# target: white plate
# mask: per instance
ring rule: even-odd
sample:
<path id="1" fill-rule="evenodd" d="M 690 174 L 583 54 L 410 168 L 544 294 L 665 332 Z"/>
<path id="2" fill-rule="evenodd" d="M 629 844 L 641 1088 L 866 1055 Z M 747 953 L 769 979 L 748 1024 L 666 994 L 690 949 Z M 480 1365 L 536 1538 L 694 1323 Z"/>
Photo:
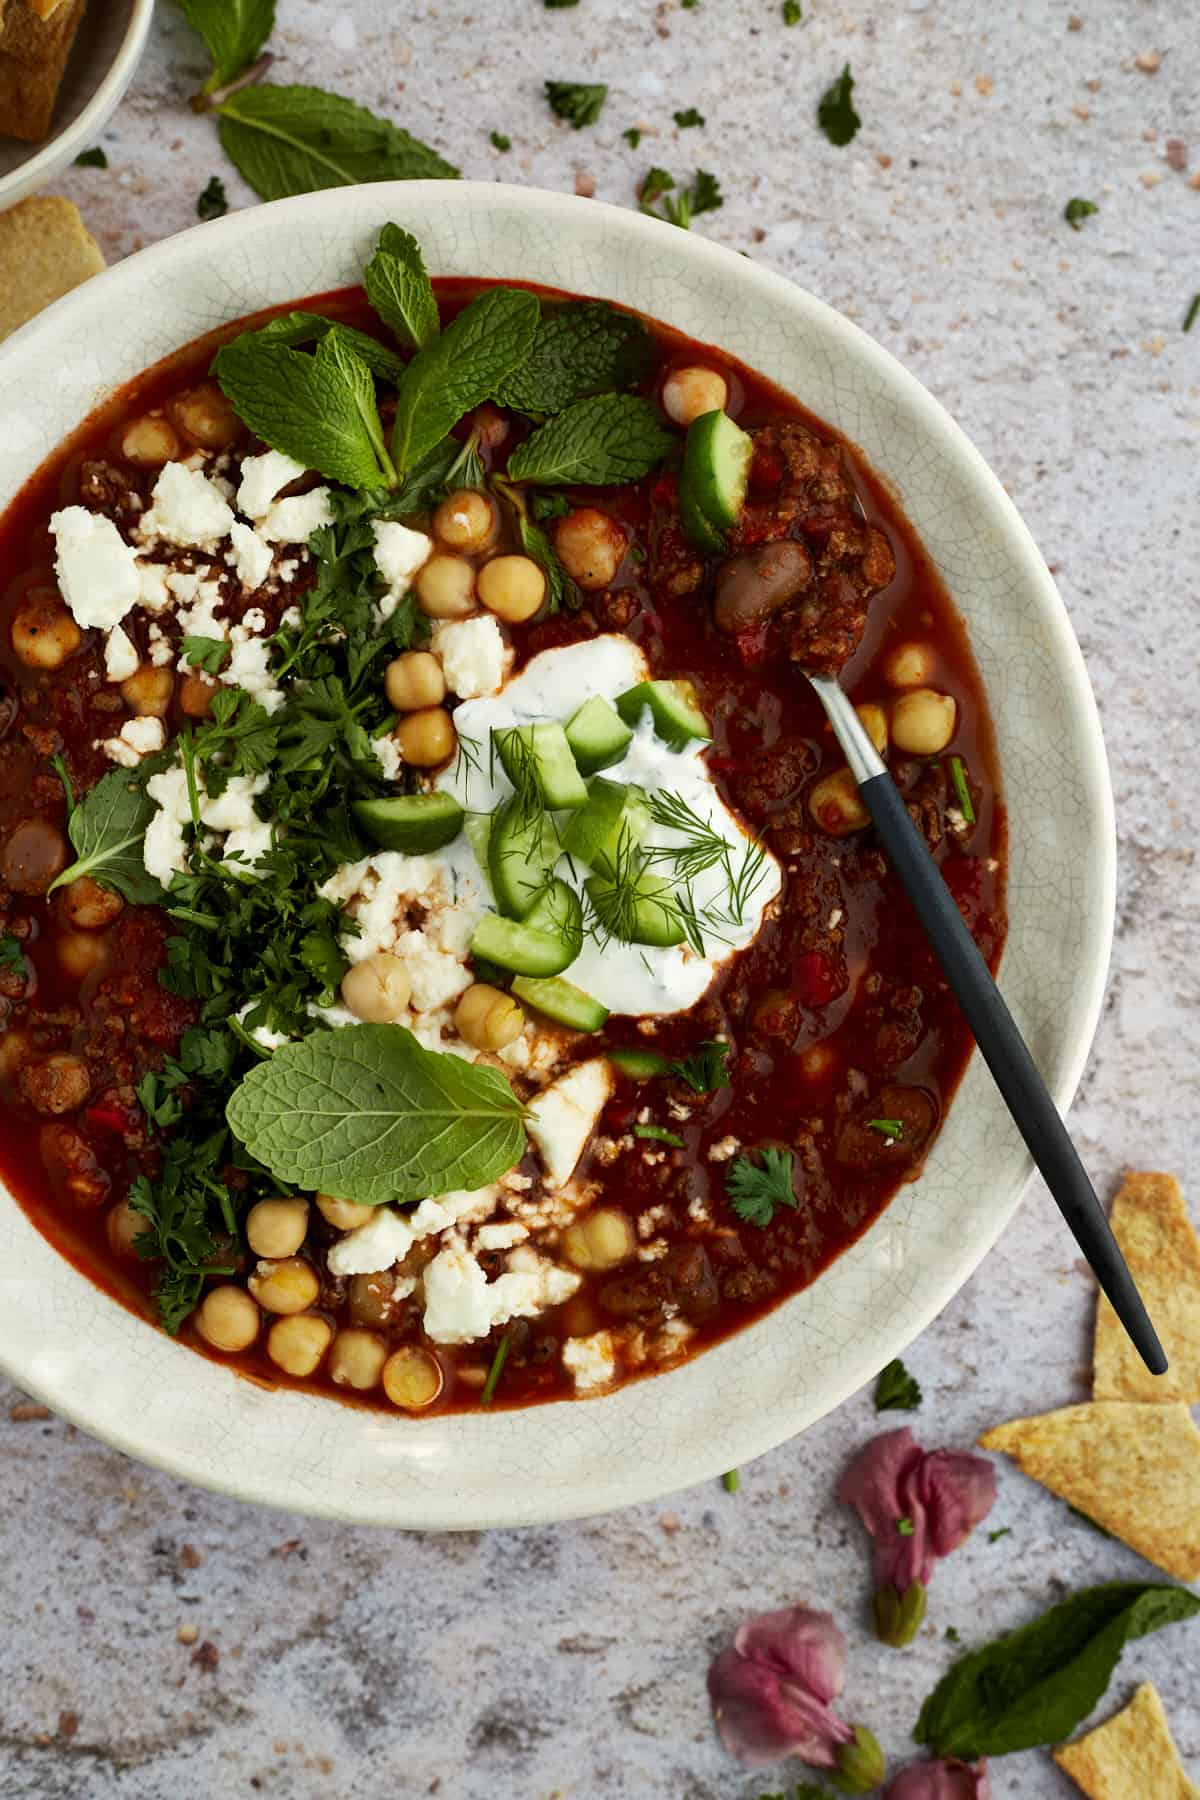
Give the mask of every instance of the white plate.
<path id="1" fill-rule="evenodd" d="M 49 138 L 36 145 L 0 135 L 0 209 L 7 208 L 42 186 L 84 150 L 91 148 L 129 86 L 145 45 L 153 11 L 153 0 L 91 0 L 74 42 L 56 102 Z"/>
<path id="2" fill-rule="evenodd" d="M 785 280 L 700 237 L 599 203 L 500 185 L 438 182 L 342 189 L 242 212 L 148 249 L 59 301 L 0 348 L 0 507 L 92 406 L 153 361 L 224 320 L 356 281 L 381 224 L 393 218 L 417 234 L 433 274 L 522 278 L 621 301 L 739 356 L 848 435 L 892 484 L 966 618 L 998 728 L 1010 821 L 1009 935 L 1001 985 L 1058 1102 L 1066 1107 L 1081 1073 L 1101 1002 L 1113 919 L 1115 853 L 1111 794 L 1096 709 L 1070 622 L 1043 561 L 1002 487 L 955 424 L 914 378 L 853 324 Z M 0 1193 L 0 1364 L 28 1392 L 129 1454 L 243 1498 L 347 1520 L 424 1528 L 514 1525 L 598 1512 L 682 1487 L 746 1462 L 820 1418 L 900 1351 L 952 1297 L 1014 1214 L 1031 1161 L 976 1056 L 921 1177 L 815 1284 L 752 1327 L 683 1366 L 605 1397 L 511 1412 L 419 1420 L 361 1411 L 295 1392 L 267 1393 L 164 1337 L 101 1294 L 50 1247 L 9 1197 Z"/>

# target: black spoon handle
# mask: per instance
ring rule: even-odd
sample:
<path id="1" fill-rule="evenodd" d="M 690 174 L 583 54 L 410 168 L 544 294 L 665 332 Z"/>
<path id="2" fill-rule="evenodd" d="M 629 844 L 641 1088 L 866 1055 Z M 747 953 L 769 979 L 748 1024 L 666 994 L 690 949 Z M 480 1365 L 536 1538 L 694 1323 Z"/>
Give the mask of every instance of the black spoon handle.
<path id="1" fill-rule="evenodd" d="M 891 776 L 885 772 L 861 781 L 859 790 L 884 847 L 901 880 L 994 1079 L 1058 1207 L 1139 1354 L 1152 1374 L 1164 1373 L 1167 1359 L 1090 1181 L 1057 1110 L 1007 1006 Z"/>

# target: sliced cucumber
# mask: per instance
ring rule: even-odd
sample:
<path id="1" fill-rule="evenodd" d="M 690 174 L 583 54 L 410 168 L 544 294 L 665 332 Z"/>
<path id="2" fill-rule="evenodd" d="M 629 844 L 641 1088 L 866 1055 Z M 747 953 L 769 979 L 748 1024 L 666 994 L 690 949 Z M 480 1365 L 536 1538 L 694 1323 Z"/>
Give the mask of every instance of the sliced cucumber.
<path id="1" fill-rule="evenodd" d="M 589 1033 L 601 1030 L 609 1015 L 608 1009 L 586 992 L 560 977 L 540 979 L 521 976 L 512 982 L 512 991 L 515 996 L 552 1019 L 574 1030 Z"/>
<path id="2" fill-rule="evenodd" d="M 610 1061 L 626 1074 L 637 1080 L 658 1078 L 666 1075 L 671 1068 L 668 1059 L 653 1051 L 632 1047 L 611 1049 L 607 1053 Z"/>
<path id="3" fill-rule="evenodd" d="M 553 820 L 546 813 L 523 804 L 519 797 L 513 797 L 499 808 L 492 818 L 487 850 L 489 879 L 500 910 L 512 918 L 523 918 L 544 888 L 561 853 L 561 846 Z"/>
<path id="4" fill-rule="evenodd" d="M 672 886 L 666 879 L 643 874 L 632 884 L 624 884 L 620 891 L 612 881 L 601 875 L 590 876 L 585 885 L 595 910 L 605 928 L 621 941 L 660 947 L 667 947 L 683 942 L 686 935 L 682 919 L 672 897 Z"/>
<path id="5" fill-rule="evenodd" d="M 572 961 L 579 955 L 583 941 L 583 918 L 582 903 L 578 895 L 563 879 L 553 879 L 527 913 L 523 922 L 532 929 L 542 931 L 560 937 L 569 948 Z"/>
<path id="6" fill-rule="evenodd" d="M 566 725 L 565 734 L 579 771 L 586 777 L 622 761 L 633 735 L 631 728 L 625 724 L 609 701 L 600 696 L 593 696 L 581 706 Z"/>
<path id="7" fill-rule="evenodd" d="M 495 731 L 495 743 L 502 765 L 518 791 L 534 781 L 547 807 L 556 810 L 573 809 L 583 805 L 587 797 L 587 789 L 577 766 L 563 727 L 560 723 L 541 723 Z"/>
<path id="8" fill-rule="evenodd" d="M 753 440 L 721 410 L 713 410 L 696 418 L 688 428 L 680 489 L 686 488 L 708 523 L 719 530 L 736 525 L 743 509 L 753 451 Z"/>
<path id="9" fill-rule="evenodd" d="M 470 947 L 473 955 L 520 975 L 543 977 L 560 974 L 573 960 L 572 949 L 562 938 L 552 933 L 530 928 L 527 923 L 504 918 L 494 913 L 486 913 L 477 925 Z"/>
<path id="10" fill-rule="evenodd" d="M 691 682 L 681 679 L 644 681 L 622 693 L 615 702 L 618 713 L 627 724 L 635 727 L 644 709 L 649 707 L 655 732 L 673 748 L 682 749 L 693 740 L 710 740 L 711 732 Z"/>
<path id="11" fill-rule="evenodd" d="M 681 476 L 679 493 L 680 501 L 680 516 L 686 537 L 693 546 L 706 556 L 718 556 L 726 550 L 726 537 L 707 517 L 686 478 Z"/>
<path id="12" fill-rule="evenodd" d="M 441 792 L 369 799 L 352 803 L 352 812 L 372 841 L 385 849 L 416 854 L 433 851 L 451 842 L 463 827 L 464 809 L 451 795 Z"/>
<path id="13" fill-rule="evenodd" d="M 639 788 L 597 777 L 590 782 L 587 804 L 573 815 L 563 835 L 563 849 L 588 867 L 611 875 L 640 843 L 650 823 L 651 815 L 645 795 Z"/>
<path id="14" fill-rule="evenodd" d="M 492 827 L 492 815 L 487 813 L 468 812 L 464 818 L 463 831 L 482 870 L 487 876 L 489 867 L 489 846 Z"/>

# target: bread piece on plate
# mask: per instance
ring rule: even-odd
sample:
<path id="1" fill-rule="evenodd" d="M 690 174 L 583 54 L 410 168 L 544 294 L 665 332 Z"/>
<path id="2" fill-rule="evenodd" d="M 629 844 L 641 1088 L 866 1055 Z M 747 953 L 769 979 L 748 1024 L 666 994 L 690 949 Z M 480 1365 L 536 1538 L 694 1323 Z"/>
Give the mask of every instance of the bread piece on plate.
<path id="1" fill-rule="evenodd" d="M 68 7 L 50 23 L 59 32 L 54 49 L 44 60 L 33 62 L 0 51 L 0 137 L 7 136 L 34 142 L 43 140 L 49 131 L 59 88 L 74 39 L 84 12 L 85 0 L 69 0 Z M 11 0 L 6 13 L 5 37 L 19 0 Z"/>
<path id="2" fill-rule="evenodd" d="M 44 21 L 49 20 L 63 9 L 67 0 L 26 0 L 26 4 Z M 0 11 L 4 1 L 0 0 Z M 15 5 L 17 0 L 12 0 Z"/>
<path id="3" fill-rule="evenodd" d="M 20 61 L 38 64 L 54 60 L 65 38 L 72 37 L 79 8 L 75 0 L 64 0 L 52 14 L 39 14 L 27 0 L 7 0 L 0 23 L 0 53 Z"/>
<path id="4" fill-rule="evenodd" d="M 41 196 L 28 199 L 0 215 L 0 341 L 46 306 L 105 267 L 104 258 L 73 203 L 60 197 Z"/>

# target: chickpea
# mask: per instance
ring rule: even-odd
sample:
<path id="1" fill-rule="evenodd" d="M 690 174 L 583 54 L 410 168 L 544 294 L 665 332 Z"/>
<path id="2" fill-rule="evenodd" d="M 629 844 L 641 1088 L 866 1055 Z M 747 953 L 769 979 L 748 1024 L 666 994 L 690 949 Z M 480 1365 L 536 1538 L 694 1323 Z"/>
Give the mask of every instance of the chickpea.
<path id="1" fill-rule="evenodd" d="M 497 521 L 496 508 L 488 496 L 475 490 L 461 489 L 449 495 L 434 512 L 432 526 L 435 536 L 450 549 L 458 551 L 479 552 L 487 548 L 496 534 Z"/>
<path id="2" fill-rule="evenodd" d="M 125 429 L 121 441 L 121 454 L 127 460 L 140 467 L 158 467 L 174 459 L 179 452 L 179 440 L 173 427 L 161 414 L 150 413 L 130 422 Z"/>
<path id="3" fill-rule="evenodd" d="M 809 808 L 814 819 L 821 829 L 831 836 L 842 836 L 862 829 L 870 824 L 870 814 L 862 800 L 850 769 L 844 766 L 817 782 L 809 794 Z"/>
<path id="4" fill-rule="evenodd" d="M 146 716 L 164 717 L 168 711 L 175 687 L 175 676 L 171 668 L 144 663 L 129 677 L 120 684 L 120 692 L 125 702 L 135 713 Z"/>
<path id="5" fill-rule="evenodd" d="M 429 707 L 410 713 L 402 720 L 393 735 L 403 760 L 418 768 L 430 768 L 445 763 L 454 752 L 458 738 L 450 715 L 443 707 Z"/>
<path id="6" fill-rule="evenodd" d="M 507 554 L 491 558 L 478 573 L 478 595 L 484 606 L 496 616 L 510 623 L 523 622 L 533 617 L 540 609 L 545 599 L 546 579 L 542 570 L 532 559 L 523 555 Z"/>
<path id="7" fill-rule="evenodd" d="M 325 1194 L 317 1194 L 316 1199 L 317 1207 L 323 1218 L 334 1228 L 347 1231 L 353 1230 L 366 1223 L 375 1215 L 377 1209 Z"/>
<path id="8" fill-rule="evenodd" d="M 148 1221 L 132 1209 L 126 1198 L 113 1205 L 106 1216 L 105 1224 L 106 1236 L 110 1247 L 116 1255 L 136 1257 L 135 1240 L 148 1229 Z"/>
<path id="9" fill-rule="evenodd" d="M 319 1281 L 314 1269 L 304 1260 L 293 1256 L 280 1261 L 260 1261 L 248 1282 L 250 1292 L 266 1312 L 288 1315 L 306 1311 L 316 1302 L 319 1292 Z"/>
<path id="10" fill-rule="evenodd" d="M 687 426 L 705 413 L 724 409 L 728 400 L 728 385 L 723 376 L 713 369 L 697 365 L 674 369 L 667 377 L 662 388 L 662 405 L 669 417 L 677 424 Z"/>
<path id="11" fill-rule="evenodd" d="M 555 528 L 555 547 L 565 570 L 585 591 L 598 591 L 609 585 L 616 575 L 627 549 L 627 534 L 620 522 L 598 508 L 583 507 L 557 521 Z"/>
<path id="12" fill-rule="evenodd" d="M 18 823 L 7 835 L 0 853 L 0 883 L 21 894 L 42 895 L 67 865 L 67 846 L 62 831 L 42 818 L 31 818 Z"/>
<path id="13" fill-rule="evenodd" d="M 306 1200 L 295 1198 L 279 1198 L 260 1201 L 251 1208 L 246 1220 L 246 1237 L 250 1248 L 256 1256 L 269 1259 L 290 1258 L 297 1252 L 305 1241 L 308 1225 L 308 1206 Z"/>
<path id="14" fill-rule="evenodd" d="M 614 1208 L 598 1208 L 566 1228 L 562 1240 L 563 1251 L 569 1261 L 580 1269 L 602 1271 L 616 1266 L 631 1257 L 637 1245 L 632 1222 L 626 1214 Z"/>
<path id="15" fill-rule="evenodd" d="M 865 703 L 855 708 L 861 722 L 879 755 L 885 756 L 888 745 L 888 726 L 887 717 L 883 707 L 875 703 Z"/>
<path id="16" fill-rule="evenodd" d="M 110 959 L 110 945 L 106 939 L 90 932 L 64 932 L 56 934 L 54 947 L 57 961 L 64 973 L 73 980 L 81 982 L 95 970 L 101 967 Z"/>
<path id="17" fill-rule="evenodd" d="M 63 892 L 62 905 L 70 924 L 79 930 L 88 931 L 99 930 L 112 923 L 124 908 L 122 896 L 88 876 L 81 876 L 69 884 Z"/>
<path id="18" fill-rule="evenodd" d="M 67 608 L 54 596 L 28 596 L 14 618 L 11 630 L 11 643 L 18 660 L 26 667 L 47 670 L 58 669 L 78 650 L 82 641 L 82 632 Z"/>
<path id="19" fill-rule="evenodd" d="M 373 1333 L 355 1327 L 338 1332 L 330 1353 L 329 1374 L 334 1383 L 361 1391 L 369 1390 L 378 1384 L 387 1355 L 385 1342 Z"/>
<path id="20" fill-rule="evenodd" d="M 496 1051 L 513 1042 L 521 1033 L 526 1019 L 522 1008 L 510 995 L 486 983 L 475 983 L 465 991 L 459 1000 L 454 1015 L 454 1024 L 460 1036 L 471 1046 L 481 1051 Z"/>
<path id="21" fill-rule="evenodd" d="M 415 575 L 414 583 L 418 604 L 427 616 L 440 619 L 462 619 L 475 611 L 475 571 L 473 565 L 461 557 L 435 552 Z"/>
<path id="22" fill-rule="evenodd" d="M 11 1028 L 0 1033 L 0 1080 L 10 1080 L 18 1074 L 21 1068 L 30 1058 L 33 1052 L 29 1037 L 20 1030 Z"/>
<path id="23" fill-rule="evenodd" d="M 897 747 L 906 753 L 925 756 L 934 755 L 944 750 L 954 736 L 957 720 L 957 706 L 953 697 L 933 689 L 923 687 L 909 690 L 898 698 L 892 709 L 892 734 Z"/>
<path id="24" fill-rule="evenodd" d="M 170 403 L 170 413 L 175 424 L 184 435 L 199 447 L 214 450 L 230 449 L 242 434 L 242 424 L 216 382 L 205 382 L 180 395 Z"/>
<path id="25" fill-rule="evenodd" d="M 395 1277 L 390 1270 L 356 1274 L 351 1278 L 349 1290 L 349 1313 L 355 1324 L 370 1328 L 382 1328 L 394 1322 L 397 1309 L 395 1297 Z"/>
<path id="26" fill-rule="evenodd" d="M 937 654 L 931 645 L 918 641 L 904 641 L 891 649 L 884 658 L 883 671 L 889 685 L 902 688 L 923 686 L 930 680 L 937 666 Z"/>
<path id="27" fill-rule="evenodd" d="M 184 674 L 179 687 L 179 698 L 181 709 L 188 717 L 203 718 L 209 715 L 213 697 L 217 691 L 217 684 L 201 672 L 192 670 Z"/>
<path id="28" fill-rule="evenodd" d="M 387 667 L 385 678 L 385 692 L 389 704 L 399 712 L 418 710 L 440 705 L 446 695 L 446 685 L 441 665 L 436 656 L 427 651 L 411 651 L 396 657 Z"/>
<path id="29" fill-rule="evenodd" d="M 344 1004 L 362 1021 L 374 1023 L 394 1022 L 406 1011 L 411 992 L 410 977 L 401 959 L 388 952 L 373 953 L 350 968 L 341 984 L 341 996 Z"/>
<path id="30" fill-rule="evenodd" d="M 271 1360 L 287 1374 L 305 1379 L 315 1373 L 333 1338 L 333 1328 L 326 1320 L 310 1312 L 279 1318 L 273 1323 L 267 1337 L 267 1353 Z"/>
<path id="31" fill-rule="evenodd" d="M 430 1405 L 438 1398 L 443 1386 L 443 1374 L 437 1358 L 418 1346 L 405 1346 L 395 1351 L 383 1364 L 382 1381 L 387 1398 L 396 1406 L 405 1410 L 420 1410 Z"/>
<path id="32" fill-rule="evenodd" d="M 213 1348 L 230 1353 L 241 1351 L 252 1345 L 258 1336 L 260 1317 L 257 1306 L 244 1289 L 230 1284 L 224 1284 L 209 1290 L 195 1315 L 196 1327 L 200 1334 Z"/>

